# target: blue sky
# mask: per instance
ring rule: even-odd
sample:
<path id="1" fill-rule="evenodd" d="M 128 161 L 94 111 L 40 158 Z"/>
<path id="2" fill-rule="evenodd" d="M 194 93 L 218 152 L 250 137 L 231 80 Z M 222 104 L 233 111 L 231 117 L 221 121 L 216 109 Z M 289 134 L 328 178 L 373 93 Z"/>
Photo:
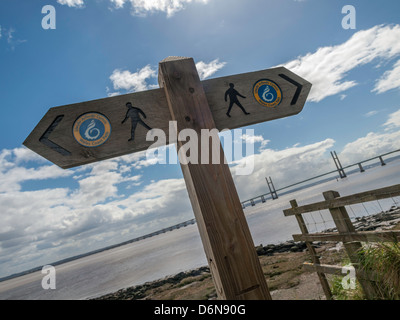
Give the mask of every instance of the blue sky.
<path id="1" fill-rule="evenodd" d="M 168 1 L 164 0 L 1 0 L 0 5 L 0 91 L 2 115 L 0 121 L 0 277 L 60 259 L 116 243 L 189 219 L 193 217 L 179 165 L 160 165 L 147 160 L 144 154 L 136 154 L 65 171 L 58 168 L 21 145 L 49 108 L 157 87 L 158 62 L 171 55 L 193 57 L 202 76 L 209 78 L 260 70 L 283 65 L 314 84 L 303 112 L 296 116 L 251 126 L 255 130 L 254 147 L 255 170 L 251 176 L 234 176 L 241 200 L 267 192 L 264 176 L 272 176 L 277 188 L 335 169 L 328 151 L 336 150 L 345 165 L 400 148 L 400 3 L 396 0 L 369 1 L 289 0 L 191 0 Z M 44 30 L 41 23 L 44 16 L 41 12 L 44 5 L 53 5 L 56 10 L 56 30 Z M 349 4 L 356 8 L 356 29 L 342 29 L 342 7 Z"/>

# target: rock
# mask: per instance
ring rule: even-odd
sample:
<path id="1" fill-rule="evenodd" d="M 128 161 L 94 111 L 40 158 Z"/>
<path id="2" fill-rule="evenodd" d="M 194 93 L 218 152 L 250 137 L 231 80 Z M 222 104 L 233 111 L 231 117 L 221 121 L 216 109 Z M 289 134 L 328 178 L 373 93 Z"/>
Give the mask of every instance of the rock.
<path id="1" fill-rule="evenodd" d="M 261 255 L 265 255 L 266 251 L 265 253 L 265 248 L 261 246 L 257 246 L 259 247 L 256 247 L 256 251 L 259 256 Z"/>

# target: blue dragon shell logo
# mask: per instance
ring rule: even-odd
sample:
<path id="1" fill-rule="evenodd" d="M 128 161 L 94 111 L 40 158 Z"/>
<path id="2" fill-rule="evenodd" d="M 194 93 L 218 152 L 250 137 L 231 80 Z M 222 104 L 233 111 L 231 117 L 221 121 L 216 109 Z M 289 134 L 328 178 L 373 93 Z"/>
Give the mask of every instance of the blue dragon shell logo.
<path id="1" fill-rule="evenodd" d="M 109 138 L 111 134 L 111 125 L 109 120 L 103 115 L 99 113 L 88 113 L 79 117 L 75 122 L 73 128 L 73 135 L 76 141 L 83 146 L 88 147 L 96 147 L 100 146 L 106 142 Z"/>
<path id="2" fill-rule="evenodd" d="M 281 102 L 283 98 L 282 91 L 278 85 L 274 82 L 270 80 L 264 79 L 256 82 L 253 88 L 253 94 L 258 103 L 266 107 L 274 107 L 278 106 Z"/>

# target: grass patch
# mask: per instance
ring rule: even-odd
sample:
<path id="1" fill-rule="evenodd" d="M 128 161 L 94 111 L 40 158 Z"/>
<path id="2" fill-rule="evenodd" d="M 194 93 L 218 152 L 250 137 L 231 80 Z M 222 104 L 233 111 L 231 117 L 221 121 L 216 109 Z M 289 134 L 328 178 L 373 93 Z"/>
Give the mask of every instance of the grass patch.
<path id="1" fill-rule="evenodd" d="M 360 285 L 357 280 L 354 289 L 348 288 L 346 289 L 342 282 L 343 281 L 343 277 L 339 276 L 333 276 L 330 282 L 331 291 L 334 299 L 337 300 L 364 300 L 364 295 Z"/>
<path id="2" fill-rule="evenodd" d="M 196 282 L 201 282 L 211 277 L 211 274 L 204 274 L 202 275 L 201 275 L 193 277 L 189 277 L 184 279 L 179 283 L 175 286 L 179 288 L 182 287 L 183 287 Z"/>
<path id="3" fill-rule="evenodd" d="M 362 270 L 375 280 L 377 291 L 375 298 L 379 300 L 400 300 L 400 242 L 389 242 L 387 243 L 377 243 L 376 245 L 366 246 L 360 252 L 360 261 Z M 373 276 L 371 273 L 372 270 Z"/>
<path id="4" fill-rule="evenodd" d="M 360 263 L 360 269 L 369 279 L 373 280 L 376 293 L 373 299 L 376 300 L 400 300 L 400 246 L 399 242 L 384 242 L 371 245 L 366 245 L 358 252 L 358 256 Z M 361 300 L 365 299 L 362 289 L 357 280 L 355 289 L 346 288 L 342 282 L 344 277 L 340 276 L 335 276 L 331 278 L 330 283 L 331 289 L 335 300 Z M 347 265 L 348 261 L 344 261 Z"/>

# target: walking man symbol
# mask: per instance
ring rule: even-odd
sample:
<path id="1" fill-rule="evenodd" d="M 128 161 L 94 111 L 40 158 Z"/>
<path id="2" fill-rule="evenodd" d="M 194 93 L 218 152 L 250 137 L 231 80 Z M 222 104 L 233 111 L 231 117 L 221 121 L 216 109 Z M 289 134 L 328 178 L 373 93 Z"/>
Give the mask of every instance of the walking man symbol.
<path id="1" fill-rule="evenodd" d="M 147 117 L 144 112 L 140 109 L 132 106 L 131 102 L 126 103 L 126 105 L 128 109 L 125 118 L 122 122 L 123 125 L 128 119 L 129 118 L 131 118 L 131 138 L 127 141 L 133 141 L 135 137 L 135 133 L 137 126 L 139 123 L 144 127 L 149 130 L 153 130 L 140 118 L 140 114 L 146 119 Z"/>
<path id="2" fill-rule="evenodd" d="M 225 101 L 227 101 L 227 98 L 229 94 L 230 102 L 228 112 L 225 114 L 229 117 L 231 117 L 230 114 L 230 112 L 234 104 L 236 104 L 243 112 L 246 115 L 251 114 L 247 112 L 241 104 L 238 99 L 238 96 L 243 98 L 245 99 L 246 97 L 242 95 L 236 90 L 234 88 L 234 84 L 232 83 L 229 84 L 230 88 L 226 91 L 225 96 Z"/>

